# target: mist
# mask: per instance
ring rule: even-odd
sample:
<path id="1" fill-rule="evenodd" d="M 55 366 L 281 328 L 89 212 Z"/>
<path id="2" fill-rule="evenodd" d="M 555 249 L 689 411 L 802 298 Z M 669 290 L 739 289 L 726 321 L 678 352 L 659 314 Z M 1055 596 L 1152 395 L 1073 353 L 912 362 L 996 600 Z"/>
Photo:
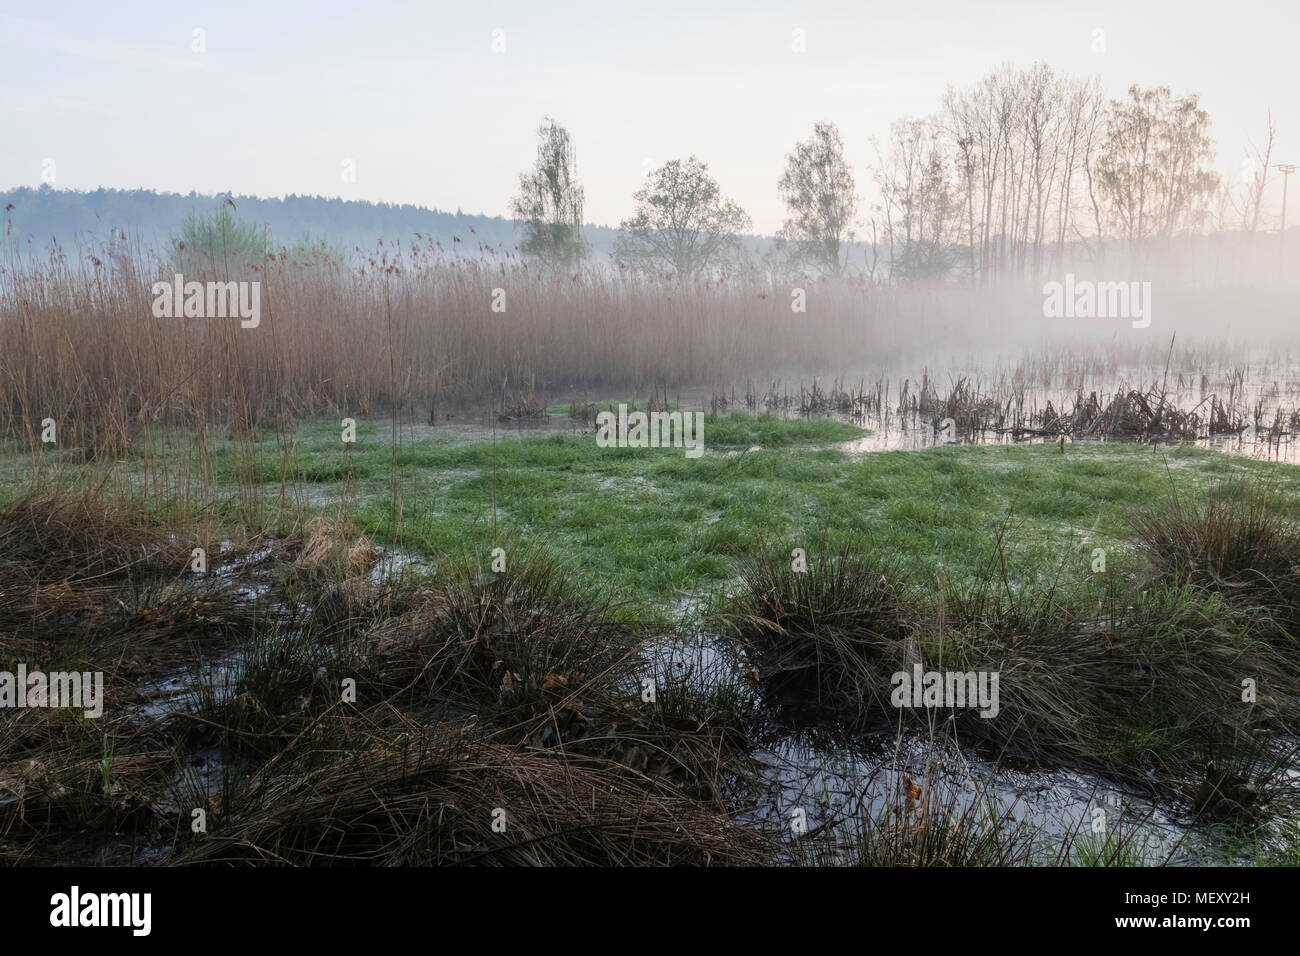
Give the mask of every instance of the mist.
<path id="1" fill-rule="evenodd" d="M 295 939 L 341 945 L 340 928 L 449 912 L 469 938 L 527 896 L 440 874 L 444 866 L 566 870 L 523 892 L 581 902 L 585 928 L 614 890 L 603 870 L 849 868 L 867 883 L 876 923 L 913 932 L 960 902 L 944 931 L 999 935 L 1129 928 L 1242 928 L 1286 917 L 1258 874 L 1300 863 L 1300 217 L 1289 185 L 1300 146 L 1286 19 L 1265 5 L 880 4 L 347 5 L 84 5 L 0 17 L 0 663 L 0 885 L 12 920 L 124 930 L 127 902 L 150 914 L 148 934 L 231 936 L 252 919 L 291 920 Z M 862 902 L 802 889 L 781 904 L 816 929 Z M 68 918 L 68 898 L 104 903 Z M 929 870 L 982 869 L 944 883 Z"/>

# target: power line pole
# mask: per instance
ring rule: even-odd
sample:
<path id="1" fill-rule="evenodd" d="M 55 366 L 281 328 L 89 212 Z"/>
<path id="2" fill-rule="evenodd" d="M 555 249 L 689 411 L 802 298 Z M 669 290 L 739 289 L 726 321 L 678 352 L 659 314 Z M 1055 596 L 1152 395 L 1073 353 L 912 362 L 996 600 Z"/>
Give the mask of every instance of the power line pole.
<path id="1" fill-rule="evenodd" d="M 1287 188 L 1290 174 L 1296 171 L 1298 168 L 1296 164 L 1277 164 L 1273 167 L 1283 174 L 1284 182 L 1282 205 L 1281 232 L 1281 245 L 1285 244 Z"/>

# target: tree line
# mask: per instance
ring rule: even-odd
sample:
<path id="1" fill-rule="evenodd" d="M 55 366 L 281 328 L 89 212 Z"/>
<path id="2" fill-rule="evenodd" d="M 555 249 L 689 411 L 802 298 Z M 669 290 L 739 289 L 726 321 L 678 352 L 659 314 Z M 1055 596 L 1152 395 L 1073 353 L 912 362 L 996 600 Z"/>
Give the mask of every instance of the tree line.
<path id="1" fill-rule="evenodd" d="M 1102 268 L 1109 254 L 1131 264 L 1178 236 L 1228 229 L 1259 230 L 1274 129 L 1270 115 L 1267 144 L 1244 162 L 1240 182 L 1217 174 L 1210 118 L 1195 92 L 1176 97 L 1168 87 L 1132 87 L 1119 99 L 1107 99 L 1097 78 L 1072 78 L 1038 62 L 1028 69 L 1000 68 L 967 89 L 949 89 L 933 115 L 895 120 L 884 143 L 873 140 L 874 162 L 867 168 L 878 198 L 866 204 L 835 123 L 821 121 L 788 155 L 777 189 L 787 211 L 784 224 L 758 266 L 895 282 L 956 277 L 977 285 L 1035 281 L 1080 255 Z M 653 169 L 635 195 L 634 213 L 621 223 L 613 254 L 620 267 L 686 279 L 722 274 L 756 264 L 739 238 L 751 223 L 745 211 L 725 196 L 705 163 L 693 155 Z M 583 197 L 570 133 L 548 116 L 540 127 L 535 167 L 523 174 L 511 209 L 523 228 L 522 254 L 544 264 L 573 269 L 589 255 L 582 228 Z"/>

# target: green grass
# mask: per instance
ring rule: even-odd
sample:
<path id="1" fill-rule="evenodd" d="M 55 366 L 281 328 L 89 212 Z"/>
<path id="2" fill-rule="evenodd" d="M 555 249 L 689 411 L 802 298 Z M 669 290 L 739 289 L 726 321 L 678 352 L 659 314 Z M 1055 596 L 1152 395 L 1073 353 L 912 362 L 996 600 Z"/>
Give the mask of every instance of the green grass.
<path id="1" fill-rule="evenodd" d="M 945 574 L 952 582 L 975 579 L 1006 522 L 1010 572 L 1027 585 L 1088 572 L 1096 547 L 1105 549 L 1110 573 L 1130 576 L 1140 563 L 1128 519 L 1132 509 L 1171 492 L 1211 491 L 1224 479 L 1243 472 L 1267 472 L 1278 490 L 1277 503 L 1291 517 L 1300 517 L 1300 468 L 1235 458 L 1195 447 L 1164 448 L 1132 444 L 1072 445 L 1062 454 L 1057 445 L 950 447 L 850 456 L 832 445 L 863 433 L 843 422 L 736 415 L 706 423 L 706 448 L 760 448 L 688 459 L 681 449 L 599 448 L 591 435 L 562 434 L 463 444 L 441 434 L 392 447 L 386 421 L 358 421 L 356 443 L 344 444 L 336 421 L 306 423 L 293 434 L 242 447 L 223 436 L 209 439 L 211 467 L 220 490 L 233 494 L 241 473 L 252 477 L 268 500 L 278 497 L 282 482 L 301 499 L 306 491 L 317 509 L 334 509 L 329 497 L 345 490 L 357 524 L 377 541 L 429 554 L 471 556 L 486 563 L 492 547 L 510 541 L 543 543 L 570 563 L 584 579 L 648 618 L 675 618 L 679 607 L 736 582 L 738 559 L 775 543 L 796 542 L 810 553 L 869 544 L 906 562 L 920 586 Z M 170 435 L 166 449 L 156 440 L 163 462 L 176 466 L 198 458 L 182 440 Z M 134 447 L 130 467 L 141 467 L 146 453 Z"/>
<path id="2" fill-rule="evenodd" d="M 566 433 L 466 443 L 450 428 L 392 447 L 388 422 L 358 421 L 356 444 L 343 444 L 337 421 L 310 422 L 254 443 L 214 431 L 202 453 L 187 433 L 156 431 L 133 440 L 129 459 L 45 472 L 51 481 L 138 489 L 118 502 L 122 529 L 134 518 L 174 531 L 156 564 L 177 568 L 199 533 L 241 541 L 268 527 L 287 561 L 274 578 L 286 591 L 278 606 L 312 605 L 311 625 L 289 641 L 255 641 L 241 692 L 260 706 L 209 702 L 216 725 L 244 727 L 227 749 L 243 759 L 263 760 L 272 735 L 296 735 L 334 701 L 315 687 L 320 666 L 337 683 L 326 649 L 370 648 L 375 660 L 342 658 L 367 688 L 401 696 L 418 674 L 464 712 L 498 723 L 499 745 L 516 747 L 552 716 L 553 697 L 593 691 L 575 713 L 592 716 L 628 690 L 622 655 L 650 630 L 717 619 L 713 595 L 742 591 L 741 573 L 762 555 L 784 576 L 791 547 L 803 547 L 811 568 L 830 555 L 869 556 L 865 563 L 842 559 L 840 577 L 797 579 L 817 595 L 816 633 L 860 625 L 883 567 L 910 625 L 888 633 L 871 679 L 895 670 L 903 650 L 970 670 L 1004 668 L 1003 721 L 994 728 L 973 717 L 954 724 L 966 743 L 1034 755 L 1040 762 L 1153 781 L 1215 826 L 1241 825 L 1233 840 L 1264 863 L 1295 864 L 1295 838 L 1259 841 L 1259 822 L 1289 812 L 1274 769 L 1251 748 L 1260 727 L 1272 728 L 1266 697 L 1237 723 L 1218 717 L 1239 710 L 1238 670 L 1257 676 L 1263 690 L 1286 685 L 1262 623 L 1232 614 L 1226 597 L 1174 579 L 1149 586 L 1150 556 L 1141 549 L 1135 514 L 1176 493 L 1192 501 L 1229 501 L 1231 478 L 1265 475 L 1272 493 L 1257 504 L 1283 519 L 1300 519 L 1300 468 L 1233 458 L 1210 450 L 1118 444 L 963 447 L 854 455 L 834 446 L 862 433 L 843 423 L 735 416 L 708 422 L 704 457 L 688 459 L 682 449 L 600 449 L 591 434 Z M 100 561 L 121 578 L 122 600 L 80 590 L 69 648 L 122 656 L 120 635 L 204 637 L 221 622 L 240 626 L 239 609 L 176 601 L 122 564 L 144 560 L 141 542 L 108 521 L 94 548 L 77 546 L 86 519 L 74 503 L 52 514 L 21 512 L 13 522 L 9 554 L 34 589 L 61 560 L 99 587 Z M 718 779 L 709 747 L 744 735 L 741 702 L 749 693 L 735 675 L 702 693 L 665 687 L 654 720 L 606 715 L 667 753 L 706 722 L 713 730 L 677 783 L 693 799 Z M 976 817 L 949 826 L 947 812 L 902 826 L 858 850 L 866 861 L 988 863 L 1029 861 L 1030 845 Z M 510 587 L 511 575 L 527 575 L 536 549 L 572 595 L 597 595 L 610 630 L 584 651 L 554 601 L 523 599 Z M 362 535 L 433 558 L 437 600 L 422 585 L 407 594 L 372 589 L 367 568 L 349 571 Z M 1113 866 L 1153 862 L 1141 835 L 1083 836 L 1057 862 Z M 368 814 L 359 788 L 388 751 L 392 727 L 373 712 L 374 764 L 337 765 L 337 794 Z M 567 753 L 621 761 L 623 741 L 597 727 L 563 742 Z M 284 819 L 276 802 L 239 806 L 231 800 L 256 839 L 271 841 Z M 106 741 L 81 734 L 66 739 L 70 772 L 104 757 Z M 141 754 L 119 747 L 105 774 L 155 773 Z M 341 510 L 340 531 L 326 561 L 313 539 Z M 1125 619 L 1102 635 L 1077 625 L 1118 607 Z M 0 476 L 40 467 L 20 452 L 0 454 Z M 17 588 L 0 615 L 28 618 L 31 596 Z M 552 615 L 566 627 L 564 641 L 538 641 Z M 48 639 L 63 626 L 52 616 L 23 639 Z M 484 610 L 488 589 L 500 596 L 501 626 Z M 506 549 L 509 572 L 489 568 L 494 547 Z M 1106 549 L 1107 575 L 1090 573 L 1096 548 Z M 330 733 L 358 733 L 350 711 Z M 165 491 L 199 487 L 180 507 Z M 0 505 L 21 492 L 21 482 L 0 487 Z M 112 686 L 123 695 L 135 686 L 126 672 Z M 1066 584 L 1077 602 L 1046 599 Z M 317 563 L 345 579 L 316 581 Z M 818 666 L 833 678 L 836 658 L 823 657 Z M 470 657 L 446 657 L 447 647 L 473 649 Z M 502 672 L 512 674 L 511 698 L 503 698 Z M 320 752 L 345 752 L 322 736 Z M 550 780 L 549 763 L 528 770 Z M 1004 600 L 1003 573 L 1017 598 Z M 49 453 L 75 461 L 74 449 Z M 62 742 L 56 726 L 39 731 Z"/>
<path id="3" fill-rule="evenodd" d="M 597 411 L 607 410 L 616 412 L 620 404 L 627 405 L 629 411 L 646 411 L 650 404 L 648 397 L 624 397 L 620 398 L 582 399 L 548 405 L 545 410 L 549 415 L 569 415 L 580 414 L 584 408 L 595 406 Z M 661 394 L 657 402 L 671 411 L 680 409 L 681 405 L 678 398 L 665 399 Z"/>
<path id="4" fill-rule="evenodd" d="M 869 431 L 847 423 L 831 419 L 785 419 L 769 414 L 758 416 L 738 412 L 727 416 L 710 416 L 706 418 L 705 427 L 706 440 L 709 445 L 727 448 L 736 446 L 768 448 L 783 448 L 800 445 L 843 442 L 869 435 Z"/>

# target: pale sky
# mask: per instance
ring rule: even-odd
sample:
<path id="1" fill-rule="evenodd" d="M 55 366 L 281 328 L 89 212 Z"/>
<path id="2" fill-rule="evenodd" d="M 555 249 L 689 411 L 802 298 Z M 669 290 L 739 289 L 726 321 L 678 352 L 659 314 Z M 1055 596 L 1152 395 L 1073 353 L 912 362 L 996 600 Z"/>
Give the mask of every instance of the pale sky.
<path id="1" fill-rule="evenodd" d="M 1263 140 L 1270 106 L 1277 128 L 1273 162 L 1300 162 L 1300 74 L 1294 54 L 1300 21 L 1295 5 L 1258 2 L 948 2 L 657 2 L 284 2 L 65 2 L 55 6 L 0 0 L 0 188 L 40 184 L 43 160 L 53 159 L 56 187 L 221 191 L 262 195 L 317 194 L 504 215 L 520 174 L 535 158 L 536 128 L 545 113 L 567 126 L 575 139 L 588 221 L 612 226 L 628 215 L 645 166 L 695 153 L 753 218 L 755 231 L 771 233 L 784 218 L 776 187 L 787 152 L 822 118 L 838 123 L 862 193 L 868 192 L 871 137 L 885 138 L 891 119 L 937 110 L 947 85 L 966 86 L 1005 62 L 1025 67 L 1040 58 L 1063 72 L 1098 75 L 1116 97 L 1134 82 L 1199 93 L 1213 120 L 1221 170 L 1237 176 L 1248 139 Z M 1289 190 L 1290 222 L 1300 222 L 1299 188 Z M 806 53 L 791 51 L 795 29 L 806 32 Z M 355 160 L 356 182 L 341 179 L 343 160 Z M 1092 52 L 1094 29 L 1105 30 L 1105 53 Z M 206 52 L 194 52 L 194 30 L 202 29 Z M 504 31 L 504 52 L 493 52 L 494 30 Z M 1281 183 L 1270 191 L 1275 216 Z"/>

